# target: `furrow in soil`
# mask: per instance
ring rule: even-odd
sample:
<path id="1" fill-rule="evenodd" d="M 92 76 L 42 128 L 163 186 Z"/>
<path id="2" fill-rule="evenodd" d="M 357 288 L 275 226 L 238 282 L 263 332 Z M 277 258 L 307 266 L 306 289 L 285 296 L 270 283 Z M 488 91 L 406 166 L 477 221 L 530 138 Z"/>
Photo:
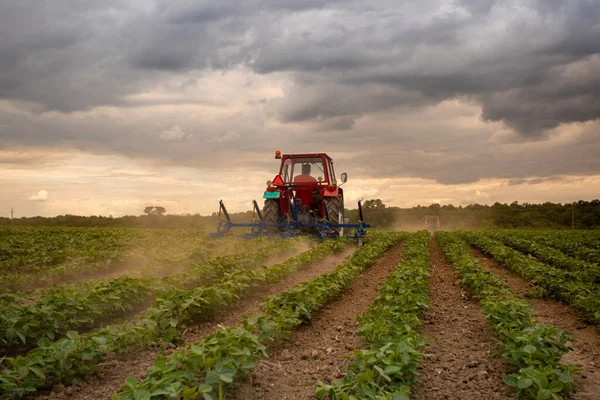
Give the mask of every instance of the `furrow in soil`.
<path id="1" fill-rule="evenodd" d="M 514 399 L 507 393 L 509 388 L 503 382 L 503 376 L 510 372 L 499 353 L 491 329 L 480 310 L 478 302 L 470 298 L 460 284 L 458 275 L 451 267 L 436 240 L 432 237 L 430 244 L 430 293 L 431 301 L 422 330 L 423 336 L 427 345 L 417 381 L 413 386 L 411 400 L 462 399 Z"/>
<path id="2" fill-rule="evenodd" d="M 566 305 L 556 301 L 532 298 L 527 300 L 534 309 L 537 321 L 543 323 L 549 323 L 570 333 L 575 341 L 569 344 L 572 349 L 563 359 L 572 364 L 581 365 L 582 373 L 577 377 L 575 386 L 576 392 L 572 397 L 578 400 L 600 400 L 600 328 L 585 323 Z M 504 267 L 494 259 L 478 250 L 473 248 L 470 251 L 472 256 L 479 260 L 481 265 L 490 272 L 502 278 L 507 285 L 517 294 L 524 296 L 532 287 L 530 282 Z"/>
<path id="3" fill-rule="evenodd" d="M 207 335 L 214 332 L 220 326 L 235 326 L 240 324 L 245 316 L 258 310 L 261 302 L 265 297 L 283 292 L 315 277 L 331 271 L 355 250 L 351 247 L 338 254 L 329 256 L 302 270 L 291 273 L 279 282 L 262 286 L 255 291 L 244 296 L 241 303 L 222 312 L 216 319 L 187 329 L 184 334 L 185 344 L 197 342 Z M 159 349 L 149 349 L 128 354 L 126 358 L 109 360 L 101 365 L 101 369 L 96 375 L 88 377 L 80 386 L 67 387 L 61 397 L 68 399 L 94 400 L 111 398 L 113 394 L 120 391 L 127 376 L 131 376 L 140 379 L 144 377 L 159 353 Z M 169 354 L 179 349 L 173 345 L 169 345 L 165 353 Z M 37 397 L 41 399 L 50 398 L 46 395 Z M 54 398 L 55 394 L 50 393 L 50 397 Z"/>
<path id="4" fill-rule="evenodd" d="M 401 256 L 401 245 L 396 245 L 375 261 L 372 267 L 360 274 L 349 286 L 340 298 L 326 306 L 310 323 L 296 330 L 290 340 L 275 348 L 268 359 L 258 363 L 250 379 L 241 385 L 234 398 L 239 400 L 312 399 L 319 381 L 327 382 L 339 377 L 346 372 L 349 362 L 353 350 L 361 347 L 361 337 L 355 334 L 358 327 L 357 317 L 368 309 L 377 295 L 379 287 L 383 284 L 398 264 Z"/>

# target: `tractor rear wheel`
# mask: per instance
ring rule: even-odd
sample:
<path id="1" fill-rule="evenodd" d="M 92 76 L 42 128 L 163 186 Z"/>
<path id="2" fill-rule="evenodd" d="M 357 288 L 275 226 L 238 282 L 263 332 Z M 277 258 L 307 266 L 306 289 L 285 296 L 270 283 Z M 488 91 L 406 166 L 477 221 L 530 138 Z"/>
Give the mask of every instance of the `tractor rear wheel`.
<path id="1" fill-rule="evenodd" d="M 336 224 L 342 224 L 345 222 L 344 215 L 344 202 L 343 195 L 341 194 L 336 197 L 329 198 L 327 202 L 327 208 L 329 216 L 331 223 Z M 336 231 L 341 235 L 343 235 L 343 228 L 332 228 Z"/>
<path id="2" fill-rule="evenodd" d="M 279 222 L 282 217 L 282 214 L 280 208 L 280 199 L 265 199 L 263 210 L 263 221 L 270 224 L 274 224 Z M 273 227 L 275 228 L 268 228 L 268 232 L 276 232 L 280 229 Z"/>

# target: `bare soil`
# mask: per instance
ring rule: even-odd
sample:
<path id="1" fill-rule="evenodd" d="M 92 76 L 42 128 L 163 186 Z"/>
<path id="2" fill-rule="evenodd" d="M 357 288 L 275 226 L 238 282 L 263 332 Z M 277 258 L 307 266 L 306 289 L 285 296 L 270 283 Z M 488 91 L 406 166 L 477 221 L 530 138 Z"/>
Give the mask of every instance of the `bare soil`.
<path id="1" fill-rule="evenodd" d="M 576 382 L 576 392 L 573 396 L 574 399 L 585 400 L 600 399 L 600 329 L 596 326 L 587 324 L 580 319 L 577 314 L 566 305 L 556 301 L 532 298 L 527 300 L 535 310 L 536 320 L 543 323 L 549 323 L 570 333 L 574 340 L 570 345 L 573 349 L 564 358 L 568 363 L 581 365 L 582 371 Z M 504 267 L 494 259 L 476 249 L 471 248 L 471 255 L 480 261 L 481 265 L 488 271 L 502 278 L 512 290 L 523 297 L 532 287 L 530 282 Z"/>
<path id="2" fill-rule="evenodd" d="M 432 237 L 430 241 L 430 292 L 431 302 L 422 331 L 423 336 L 428 347 L 423 361 L 420 367 L 417 381 L 413 386 L 411 399 L 418 400 L 453 399 L 510 399 L 515 398 L 507 393 L 509 388 L 503 383 L 503 376 L 511 372 L 498 353 L 497 346 L 492 337 L 493 333 L 479 308 L 478 302 L 470 298 L 463 290 L 459 282 L 459 276 L 450 266 L 437 241 Z"/>
<path id="3" fill-rule="evenodd" d="M 343 375 L 348 367 L 353 350 L 361 347 L 361 337 L 354 333 L 358 327 L 357 317 L 367 310 L 377 295 L 379 287 L 383 284 L 398 264 L 401 254 L 401 245 L 396 245 L 375 261 L 373 266 L 356 277 L 339 299 L 329 304 L 314 317 L 311 323 L 296 330 L 290 340 L 274 349 L 269 359 L 259 362 L 250 379 L 241 386 L 234 397 L 239 400 L 268 399 L 312 399 L 319 381 L 328 382 Z"/>
<path id="4" fill-rule="evenodd" d="M 205 336 L 215 331 L 218 326 L 235 326 L 241 323 L 245 315 L 258 309 L 263 298 L 288 290 L 315 277 L 331 271 L 355 250 L 352 246 L 339 254 L 329 256 L 305 269 L 291 273 L 280 282 L 261 286 L 260 289 L 243 297 L 242 303 L 224 311 L 212 321 L 188 328 L 184 333 L 185 344 L 193 343 L 201 340 Z M 96 400 L 110 398 L 121 389 L 127 376 L 132 376 L 138 379 L 143 378 L 162 349 L 149 349 L 138 352 L 128 354 L 127 358 L 113 359 L 99 365 L 101 370 L 90 376 L 78 386 L 64 388 L 60 386 L 48 395 L 38 396 L 38 399 L 56 398 Z M 170 353 L 179 349 L 173 345 L 169 345 L 165 352 Z"/>

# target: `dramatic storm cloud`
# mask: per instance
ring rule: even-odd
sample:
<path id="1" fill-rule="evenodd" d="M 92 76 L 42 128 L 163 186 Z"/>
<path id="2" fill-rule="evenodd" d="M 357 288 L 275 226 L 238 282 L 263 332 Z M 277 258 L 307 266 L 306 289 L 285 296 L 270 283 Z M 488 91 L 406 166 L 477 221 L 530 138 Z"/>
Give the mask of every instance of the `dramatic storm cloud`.
<path id="1" fill-rule="evenodd" d="M 600 176 L 600 134 L 600 2 L 596 0 L 429 0 L 400 2 L 389 0 L 129 0 L 36 2 L 0 0 L 0 167 L 49 171 L 60 162 L 71 163 L 82 154 L 120 157 L 149 165 L 195 168 L 200 177 L 213 171 L 234 176 L 260 170 L 269 179 L 274 167 L 270 155 L 275 148 L 287 151 L 325 151 L 334 153 L 351 175 L 365 180 L 409 178 L 431 180 L 444 185 L 470 184 L 487 179 L 507 180 L 506 188 L 525 188 L 533 191 L 545 185 L 579 182 L 568 177 Z M 32 182 L 21 197 L 26 199 L 38 190 Z"/>

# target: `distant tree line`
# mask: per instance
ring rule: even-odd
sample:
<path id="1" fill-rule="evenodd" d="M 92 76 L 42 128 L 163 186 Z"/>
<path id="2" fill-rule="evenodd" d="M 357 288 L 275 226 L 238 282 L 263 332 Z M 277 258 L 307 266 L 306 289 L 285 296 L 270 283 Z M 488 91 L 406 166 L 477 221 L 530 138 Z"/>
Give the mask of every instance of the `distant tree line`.
<path id="1" fill-rule="evenodd" d="M 426 215 L 434 215 L 439 217 L 442 229 L 465 229 L 498 227 L 503 228 L 521 227 L 566 229 L 571 227 L 573 217 L 575 229 L 600 229 L 600 200 L 585 201 L 581 200 L 573 203 L 552 203 L 534 204 L 513 202 L 509 204 L 497 203 L 490 205 L 475 204 L 464 206 L 442 205 L 436 204 L 409 208 L 387 207 L 381 199 L 371 199 L 363 202 L 364 219 L 375 227 L 405 230 L 422 228 Z M 0 216 L 0 225 L 55 226 L 98 227 L 167 228 L 195 228 L 209 230 L 215 230 L 218 223 L 218 213 L 207 216 L 196 214 L 184 214 L 176 215 L 166 214 L 166 209 L 160 206 L 150 206 L 143 209 L 144 215 L 119 217 L 63 215 L 52 217 L 25 217 L 12 219 Z M 230 213 L 232 220 L 239 222 L 250 222 L 252 218 L 252 211 L 237 213 Z M 357 220 L 357 209 L 345 209 L 345 216 L 353 222 Z"/>
<path id="2" fill-rule="evenodd" d="M 557 229 L 570 228 L 573 222 L 576 229 L 600 229 L 600 200 L 586 201 L 582 200 L 572 203 L 555 203 L 547 202 L 542 204 L 518 203 L 517 201 L 507 204 L 497 202 L 492 205 L 484 205 L 474 204 L 463 206 L 432 204 L 428 206 L 418 206 L 410 208 L 388 207 L 379 199 L 363 201 L 364 219 L 375 226 L 384 228 L 411 229 L 423 227 L 426 214 L 440 217 L 441 229 L 503 228 L 527 227 L 532 228 L 553 228 Z M 345 217 L 356 220 L 357 210 L 347 210 Z"/>
<path id="3" fill-rule="evenodd" d="M 103 216 L 97 216 L 61 215 L 54 217 L 40 217 L 42 216 L 16 218 L 12 220 L 8 218 L 0 217 L 0 225 L 43 226 L 99 227 L 158 228 L 192 228 L 208 230 L 216 230 L 219 218 L 217 213 L 208 216 L 197 214 L 180 214 L 174 215 L 166 214 L 167 210 L 161 206 L 148 206 L 143 209 L 143 215 L 137 216 L 130 215 L 121 217 Z M 246 212 L 230 214 L 235 221 L 248 222 L 252 221 L 252 213 L 249 211 Z"/>

